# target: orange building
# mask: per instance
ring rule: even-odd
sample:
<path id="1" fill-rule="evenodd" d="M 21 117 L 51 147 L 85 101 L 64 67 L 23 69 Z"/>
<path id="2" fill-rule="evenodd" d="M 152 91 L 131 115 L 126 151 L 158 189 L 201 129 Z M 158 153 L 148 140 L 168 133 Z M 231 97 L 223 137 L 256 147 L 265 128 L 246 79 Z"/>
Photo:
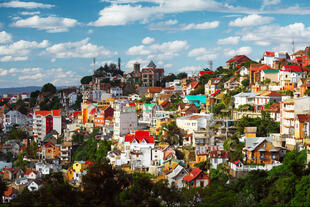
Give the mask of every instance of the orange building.
<path id="1" fill-rule="evenodd" d="M 285 149 L 284 149 L 280 147 L 276 147 L 272 144 L 272 140 L 270 138 L 262 137 L 250 137 L 245 139 L 245 146 L 243 149 L 243 153 L 245 158 L 245 162 L 249 163 L 262 164 L 271 164 L 277 161 L 280 161 L 285 152 Z"/>
<path id="2" fill-rule="evenodd" d="M 99 109 L 99 110 L 96 114 L 94 119 L 95 127 L 101 127 L 105 125 L 106 120 L 111 120 L 111 117 L 112 119 L 114 113 L 114 109 L 110 106 L 103 106 L 103 107 Z"/>
<path id="3" fill-rule="evenodd" d="M 191 187 L 207 187 L 205 186 L 209 185 L 210 181 L 209 177 L 201 170 L 198 168 L 194 168 L 190 173 L 183 178 L 186 183 L 187 181 L 188 186 Z"/>

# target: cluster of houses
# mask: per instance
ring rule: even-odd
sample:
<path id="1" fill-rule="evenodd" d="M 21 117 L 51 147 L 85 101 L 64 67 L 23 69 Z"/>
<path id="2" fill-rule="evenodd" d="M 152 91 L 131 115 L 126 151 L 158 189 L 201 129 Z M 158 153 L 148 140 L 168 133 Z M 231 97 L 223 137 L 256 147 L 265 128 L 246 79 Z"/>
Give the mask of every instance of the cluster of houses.
<path id="1" fill-rule="evenodd" d="M 63 171 L 65 179 L 73 186 L 79 186 L 88 168 L 94 165 L 92 161 L 81 161 L 71 160 L 76 147 L 71 137 L 78 131 L 88 135 L 96 128 L 100 129 L 101 134 L 97 139 L 111 140 L 113 144 L 106 157 L 112 166 L 130 171 L 143 171 L 153 174 L 157 180 L 165 179 L 180 188 L 187 187 L 204 187 L 210 184 L 209 170 L 198 168 L 198 163 L 209 163 L 209 169 L 217 169 L 220 164 L 229 168 L 231 176 L 239 177 L 251 170 L 260 169 L 269 170 L 281 164 L 286 152 L 292 150 L 310 148 L 310 78 L 307 66 L 309 66 L 308 47 L 291 55 L 281 52 L 265 52 L 259 63 L 253 63 L 246 55 L 238 55 L 228 60 L 223 70 L 234 70 L 234 75 L 229 78 L 222 74 L 210 78 L 206 84 L 201 85 L 200 78 L 205 75 L 214 75 L 214 71 L 206 70 L 182 79 L 176 79 L 170 82 L 165 81 L 164 68 L 158 68 L 152 60 L 146 67 L 141 69 L 139 63 L 135 63 L 131 73 L 113 75 L 106 73 L 102 76 L 93 76 L 90 82 L 81 85 L 79 89 L 64 91 L 58 95 L 63 106 L 60 110 L 43 111 L 34 106 L 32 114 L 24 115 L 17 111 L 10 111 L 6 105 L 2 105 L 0 112 L 3 134 L 7 133 L 15 126 L 27 132 L 38 145 L 37 159 L 23 157 L 33 165 L 24 170 L 12 168 L 12 162 L 0 163 L 2 178 L 8 182 L 9 186 L 3 197 L 3 202 L 8 202 L 26 187 L 31 191 L 37 190 L 44 184 L 41 179 L 44 175 L 62 170 L 62 166 L 72 166 Z M 243 160 L 232 160 L 230 152 L 224 147 L 225 140 L 236 133 L 236 122 L 245 116 L 252 117 L 262 117 L 262 111 L 269 112 L 271 119 L 280 123 L 280 132 L 270 134 L 266 137 L 257 137 L 257 127 L 245 127 L 244 134 L 239 140 L 244 143 Z M 15 158 L 29 145 L 29 140 L 8 140 L 1 143 L 1 151 L 5 154 L 11 152 Z M 225 118 L 213 113 L 212 108 L 221 102 L 224 95 L 232 90 L 236 92 L 227 110 L 232 113 Z M 174 124 L 178 132 L 175 136 L 178 141 L 170 145 L 166 136 L 169 124 Z M 82 95 L 81 110 L 74 110 L 70 107 L 76 102 L 78 95 Z M 199 87 L 204 87 L 204 94 L 192 93 Z M 2 101 L 7 100 L 8 96 L 3 96 Z M 308 153 L 308 163 L 310 160 L 310 153 Z"/>

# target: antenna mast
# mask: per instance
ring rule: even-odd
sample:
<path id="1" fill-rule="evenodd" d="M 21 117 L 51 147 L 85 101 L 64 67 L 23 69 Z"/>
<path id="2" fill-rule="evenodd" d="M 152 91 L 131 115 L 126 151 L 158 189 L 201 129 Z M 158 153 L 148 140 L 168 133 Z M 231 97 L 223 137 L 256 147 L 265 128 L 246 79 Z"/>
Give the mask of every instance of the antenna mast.
<path id="1" fill-rule="evenodd" d="M 292 44 L 292 51 L 294 55 L 295 52 L 295 43 L 293 39 Z"/>

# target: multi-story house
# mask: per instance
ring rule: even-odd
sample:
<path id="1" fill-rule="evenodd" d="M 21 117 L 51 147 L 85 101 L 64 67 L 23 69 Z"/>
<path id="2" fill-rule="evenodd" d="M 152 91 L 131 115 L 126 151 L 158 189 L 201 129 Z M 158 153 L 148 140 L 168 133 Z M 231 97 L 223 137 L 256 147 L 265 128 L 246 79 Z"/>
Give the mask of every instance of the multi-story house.
<path id="1" fill-rule="evenodd" d="M 270 118 L 274 120 L 275 121 L 280 122 L 281 118 L 280 109 L 280 104 L 278 103 L 274 103 L 274 104 L 270 106 L 267 110 L 270 114 Z"/>
<path id="2" fill-rule="evenodd" d="M 266 70 L 262 70 L 261 73 L 260 81 L 263 82 L 263 81 L 268 79 L 272 82 L 270 83 L 278 83 L 279 81 L 279 70 L 273 69 L 268 69 Z"/>
<path id="3" fill-rule="evenodd" d="M 265 64 L 252 64 L 250 65 L 250 69 L 249 78 L 251 87 L 253 85 L 254 85 L 260 81 L 261 81 L 261 72 L 265 70 L 268 70 L 273 69 L 271 67 Z"/>
<path id="4" fill-rule="evenodd" d="M 155 143 L 154 141 L 154 137 L 150 136 L 150 132 L 148 131 L 142 130 L 138 130 L 133 134 L 129 134 L 125 136 L 125 139 L 124 144 L 126 157 L 130 163 L 132 169 L 147 169 L 151 166 L 152 162 L 152 153 L 151 153 Z"/>
<path id="5" fill-rule="evenodd" d="M 237 94 L 234 96 L 235 101 L 234 99 L 234 104 L 235 108 L 240 108 L 238 107 L 246 104 L 253 105 L 254 107 L 255 101 L 255 97 L 261 93 L 246 93 L 242 92 Z"/>
<path id="6" fill-rule="evenodd" d="M 188 116 L 178 117 L 176 120 L 176 125 L 181 129 L 185 131 L 189 134 L 195 131 L 206 129 L 208 124 L 213 118 L 213 116 L 209 114 L 193 114 Z"/>
<path id="7" fill-rule="evenodd" d="M 101 127 L 105 125 L 106 120 L 112 120 L 114 112 L 114 110 L 111 106 L 107 106 L 107 105 L 103 107 L 99 109 L 99 107 L 97 112 L 98 113 L 96 113 L 94 121 L 95 127 Z"/>
<path id="8" fill-rule="evenodd" d="M 295 122 L 295 117 L 294 113 L 295 109 L 295 105 L 294 100 L 290 99 L 288 100 L 282 101 L 280 104 L 281 119 L 280 122 L 280 134 L 283 135 L 289 135 L 293 136 L 294 132 Z"/>
<path id="9" fill-rule="evenodd" d="M 187 85 L 186 88 L 186 92 L 185 90 L 186 95 L 190 95 L 191 91 L 192 91 L 199 87 L 199 82 L 197 81 L 193 81 Z"/>
<path id="10" fill-rule="evenodd" d="M 270 52 L 266 51 L 264 54 L 263 59 L 261 62 L 262 64 L 266 64 L 270 66 L 270 67 L 274 67 L 274 62 L 278 61 L 280 59 L 284 59 L 289 61 L 290 59 L 290 57 L 287 52 Z"/>
<path id="11" fill-rule="evenodd" d="M 193 187 L 205 187 L 210 184 L 210 180 L 206 173 L 205 173 L 201 170 L 198 168 L 194 168 L 190 173 L 183 178 L 184 182 L 185 180 L 186 182 L 190 188 Z"/>
<path id="12" fill-rule="evenodd" d="M 148 65 L 147 67 L 142 69 L 142 86 L 146 87 L 155 86 L 161 86 L 163 78 L 164 78 L 164 69 L 162 68 L 156 68 L 156 66 L 152 60 Z"/>
<path id="13" fill-rule="evenodd" d="M 107 99 L 112 97 L 112 94 L 108 93 L 104 90 L 103 90 L 96 89 L 92 91 L 92 100 L 96 102 L 104 101 L 107 100 Z"/>
<path id="14" fill-rule="evenodd" d="M 278 103 L 288 97 L 286 97 L 279 93 L 274 91 L 270 91 L 270 92 L 263 93 L 255 96 L 255 109 L 258 110 L 263 110 L 265 104 L 270 103 L 268 102 L 273 102 Z"/>
<path id="15" fill-rule="evenodd" d="M 160 110 L 160 107 L 158 105 L 154 104 L 144 104 L 143 107 L 142 120 L 139 121 L 139 122 L 147 124 L 151 124 L 154 127 L 156 124 L 156 120 L 154 119 L 156 112 Z"/>
<path id="16" fill-rule="evenodd" d="M 13 110 L 15 111 L 11 111 L 7 112 L 4 116 L 3 123 L 4 132 L 8 132 L 13 125 L 17 125 L 21 126 L 22 125 L 26 125 L 29 120 L 31 120 L 32 119 L 23 114 L 18 111 Z"/>
<path id="17" fill-rule="evenodd" d="M 308 114 L 297 114 L 297 116 L 295 122 L 295 138 L 298 139 L 308 139 L 307 142 L 310 138 L 310 113 L 306 113 Z M 310 143 L 306 143 L 309 144 L 310 144 Z"/>
<path id="18" fill-rule="evenodd" d="M 283 66 L 279 73 L 279 78 L 280 84 L 282 87 L 285 86 L 285 83 L 292 83 L 297 84 L 297 83 L 301 78 L 305 78 L 306 77 L 306 73 L 307 69 L 298 65 L 286 65 L 284 66 Z"/>
<path id="19" fill-rule="evenodd" d="M 123 91 L 121 87 L 112 87 L 110 88 L 110 92 L 112 96 L 113 97 L 119 97 L 123 95 Z"/>
<path id="20" fill-rule="evenodd" d="M 275 147 L 272 143 L 272 139 L 268 137 L 249 137 L 245 139 L 245 147 L 243 148 L 244 160 L 246 163 L 265 164 L 271 164 L 276 163 L 281 161 L 286 151 L 287 150 L 281 147 Z"/>
<path id="21" fill-rule="evenodd" d="M 212 78 L 207 82 L 209 83 L 205 84 L 205 94 L 207 95 L 211 95 L 215 93 L 219 90 L 219 86 L 222 81 L 222 78 Z"/>
<path id="22" fill-rule="evenodd" d="M 138 120 L 135 108 L 131 107 L 122 107 L 124 108 L 119 107 L 118 106 L 114 112 L 114 121 L 115 119 L 114 128 L 114 137 L 118 138 L 127 134 L 133 129 L 136 129 L 138 125 Z"/>
<path id="23" fill-rule="evenodd" d="M 60 135 L 62 132 L 62 125 L 61 110 L 52 110 L 50 111 L 36 111 L 34 112 L 33 121 L 33 136 L 36 138 L 42 139 L 53 130 L 57 131 Z"/>

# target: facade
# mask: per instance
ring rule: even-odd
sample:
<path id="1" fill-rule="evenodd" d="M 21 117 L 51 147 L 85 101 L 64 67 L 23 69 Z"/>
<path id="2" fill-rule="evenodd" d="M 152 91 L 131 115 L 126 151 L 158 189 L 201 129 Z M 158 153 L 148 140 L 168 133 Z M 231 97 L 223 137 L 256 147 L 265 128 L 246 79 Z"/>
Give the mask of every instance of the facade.
<path id="1" fill-rule="evenodd" d="M 235 99 L 234 102 L 234 107 L 236 108 L 240 108 L 238 107 L 246 104 L 253 105 L 255 104 L 255 97 L 261 93 L 246 93 L 242 92 L 240 93 L 235 95 L 234 98 Z"/>
<path id="2" fill-rule="evenodd" d="M 223 78 L 211 78 L 205 86 L 205 94 L 207 95 L 211 95 L 215 93 L 219 90 L 219 84 L 221 83 L 222 79 Z"/>
<path id="3" fill-rule="evenodd" d="M 205 187 L 209 185 L 210 184 L 210 180 L 208 176 L 201 170 L 198 168 L 194 168 L 191 172 L 182 179 L 187 183 L 190 188 L 193 187 Z"/>
<path id="4" fill-rule="evenodd" d="M 155 86 L 161 86 L 163 78 L 164 78 L 164 69 L 160 68 L 156 68 L 156 66 L 152 60 L 145 69 L 144 67 L 141 72 L 142 78 L 142 86 L 146 87 Z"/>
<path id="5" fill-rule="evenodd" d="M 34 112 L 33 121 L 33 136 L 36 138 L 43 139 L 46 135 L 50 133 L 54 130 L 58 132 L 60 135 L 62 132 L 62 127 L 61 110 L 53 110 L 51 111 L 36 111 Z"/>
<path id="6" fill-rule="evenodd" d="M 280 103 L 280 102 L 284 96 L 277 92 L 271 91 L 269 92 L 264 93 L 257 95 L 256 94 L 255 101 L 255 109 L 258 110 L 263 110 L 265 104 L 269 103 L 270 102 Z"/>
<path id="7" fill-rule="evenodd" d="M 176 125 L 181 129 L 187 132 L 188 134 L 199 130 L 206 129 L 208 124 L 213 118 L 213 116 L 209 114 L 193 114 L 188 116 L 178 117 L 176 120 Z"/>
<path id="8" fill-rule="evenodd" d="M 114 97 L 119 97 L 123 95 L 123 91 L 121 87 L 112 87 L 111 89 L 110 87 L 110 92 L 113 98 Z"/>
<path id="9" fill-rule="evenodd" d="M 4 131 L 7 132 L 8 132 L 10 128 L 14 125 L 26 125 L 29 119 L 30 120 L 32 119 L 23 114 L 18 111 L 13 110 L 15 111 L 10 111 L 5 114 L 3 119 L 3 123 Z"/>
<path id="10" fill-rule="evenodd" d="M 294 113 L 295 109 L 295 105 L 294 100 L 290 99 L 288 100 L 282 101 L 280 104 L 281 119 L 280 122 L 280 134 L 283 135 L 293 135 L 294 133 L 295 121 L 295 117 Z"/>
<path id="11" fill-rule="evenodd" d="M 123 136 L 129 133 L 131 129 L 136 129 L 138 125 L 138 120 L 136 112 L 134 108 L 130 107 L 123 107 L 122 110 L 119 106 L 114 112 L 114 121 L 115 119 L 114 128 L 114 136 L 117 137 Z"/>
<path id="12" fill-rule="evenodd" d="M 267 79 L 270 79 L 271 83 L 278 83 L 279 81 L 279 71 L 281 70 L 270 69 L 266 69 L 268 70 L 263 70 L 261 73 L 260 81 L 262 82 Z"/>

